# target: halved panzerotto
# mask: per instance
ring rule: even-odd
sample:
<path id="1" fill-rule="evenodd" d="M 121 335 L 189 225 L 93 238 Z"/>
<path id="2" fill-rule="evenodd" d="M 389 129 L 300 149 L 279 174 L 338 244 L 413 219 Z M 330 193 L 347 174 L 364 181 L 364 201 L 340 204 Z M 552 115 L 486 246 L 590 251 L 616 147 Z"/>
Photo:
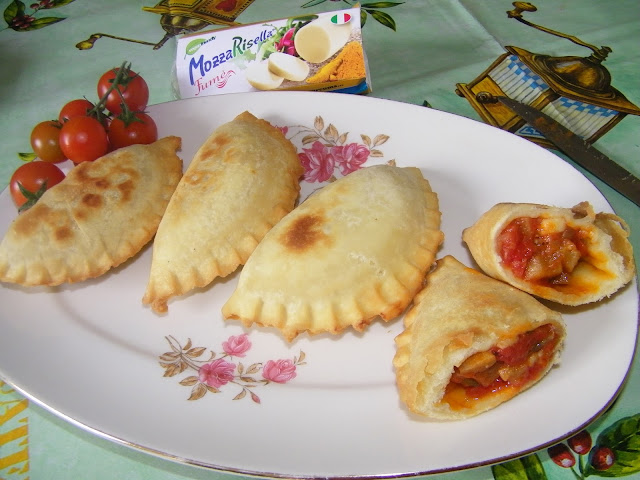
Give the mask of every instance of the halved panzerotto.
<path id="1" fill-rule="evenodd" d="M 632 247 L 628 239 L 629 229 L 625 222 L 615 215 L 607 213 L 596 213 L 588 202 L 583 202 L 571 208 L 562 208 L 535 204 L 517 203 L 500 203 L 491 208 L 472 226 L 464 230 L 462 237 L 476 262 L 485 273 L 541 298 L 572 306 L 595 302 L 613 294 L 632 279 L 635 271 Z"/>
<path id="2" fill-rule="evenodd" d="M 412 412 L 434 419 L 457 420 L 472 417 L 496 407 L 537 383 L 559 360 L 566 328 L 560 314 L 546 307 L 528 294 L 465 266 L 452 256 L 447 256 L 437 262 L 436 268 L 428 275 L 425 288 L 417 294 L 413 305 L 404 318 L 405 330 L 395 338 L 397 350 L 393 360 L 399 396 Z"/>
<path id="3" fill-rule="evenodd" d="M 63 181 L 46 192 L 33 207 L 19 215 L 11 225 L 0 245 L 0 281 L 30 286 L 46 285 L 50 286 L 81 281 L 99 276 L 135 255 L 153 238 L 171 196 L 182 175 L 182 161 L 175 152 L 181 148 L 181 139 L 177 137 L 165 137 L 149 145 L 135 145 L 119 149 L 92 162 L 84 162 L 73 168 Z"/>
<path id="4" fill-rule="evenodd" d="M 386 165 L 379 165 L 360 169 L 324 187 L 312 195 L 283 219 L 265 236 L 240 273 L 238 286 L 221 311 L 226 319 L 240 319 L 247 327 L 253 324 L 278 328 L 288 341 L 302 332 L 313 334 L 324 332 L 337 333 L 350 326 L 361 332 L 377 315 L 388 321 L 403 312 L 422 285 L 425 274 L 432 264 L 439 246 L 443 240 L 437 196 L 418 168 L 402 168 Z"/>
<path id="5" fill-rule="evenodd" d="M 151 270 L 143 302 L 159 313 L 167 312 L 169 299 L 210 283 L 217 277 L 225 277 L 246 261 L 268 230 L 295 206 L 300 190 L 299 180 L 303 172 L 295 147 L 278 128 L 248 112 L 244 112 L 231 121 L 217 128 L 198 150 L 170 200 L 154 241 Z"/>

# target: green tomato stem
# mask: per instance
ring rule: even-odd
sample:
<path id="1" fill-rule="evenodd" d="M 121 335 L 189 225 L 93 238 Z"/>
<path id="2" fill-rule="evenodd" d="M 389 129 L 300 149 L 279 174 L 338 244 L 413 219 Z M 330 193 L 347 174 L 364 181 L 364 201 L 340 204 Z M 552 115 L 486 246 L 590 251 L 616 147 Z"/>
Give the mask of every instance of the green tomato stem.
<path id="1" fill-rule="evenodd" d="M 131 64 L 125 60 L 117 70 L 116 75 L 112 81 L 111 84 L 105 93 L 95 105 L 94 107 L 90 112 L 94 114 L 98 120 L 102 120 L 104 116 L 103 111 L 105 107 L 107 99 L 112 92 L 116 90 L 122 101 L 123 111 L 124 114 L 131 113 L 124 101 L 122 93 L 118 87 L 121 86 L 126 86 L 134 77 L 129 76 Z"/>

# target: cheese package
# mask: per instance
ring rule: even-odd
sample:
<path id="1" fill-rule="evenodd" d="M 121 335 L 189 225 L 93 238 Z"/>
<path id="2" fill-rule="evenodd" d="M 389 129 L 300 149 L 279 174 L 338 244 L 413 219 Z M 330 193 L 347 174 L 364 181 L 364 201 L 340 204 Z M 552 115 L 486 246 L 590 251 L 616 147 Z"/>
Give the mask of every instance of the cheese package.
<path id="1" fill-rule="evenodd" d="M 185 35 L 177 39 L 176 70 L 176 93 L 179 98 L 188 98 L 220 94 L 273 90 L 293 90 L 334 91 L 344 93 L 367 93 L 371 91 L 367 62 L 363 47 L 359 7 L 349 9 L 269 21 Z"/>

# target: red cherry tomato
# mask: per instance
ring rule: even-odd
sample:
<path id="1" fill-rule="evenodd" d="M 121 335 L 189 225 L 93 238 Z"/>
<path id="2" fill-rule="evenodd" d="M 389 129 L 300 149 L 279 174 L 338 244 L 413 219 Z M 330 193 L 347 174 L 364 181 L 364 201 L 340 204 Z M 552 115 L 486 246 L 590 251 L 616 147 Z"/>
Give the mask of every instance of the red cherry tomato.
<path id="1" fill-rule="evenodd" d="M 19 211 L 23 211 L 33 206 L 46 190 L 61 182 L 65 177 L 64 173 L 57 166 L 52 163 L 41 161 L 33 161 L 22 165 L 16 169 L 10 180 L 9 187 L 12 198 Z"/>
<path id="2" fill-rule="evenodd" d="M 57 163 L 67 160 L 59 145 L 59 137 L 61 130 L 61 125 L 55 121 L 44 121 L 37 124 L 33 129 L 31 133 L 30 142 L 35 154 L 43 161 L 51 163 Z"/>
<path id="3" fill-rule="evenodd" d="M 127 125 L 125 121 L 117 117 L 112 120 L 108 129 L 108 135 L 109 141 L 113 149 L 115 149 L 136 144 L 149 144 L 154 142 L 158 139 L 157 127 L 154 120 L 148 115 L 143 113 L 135 113 L 135 119 Z"/>
<path id="4" fill-rule="evenodd" d="M 94 106 L 91 102 L 85 99 L 75 99 L 65 104 L 60 111 L 58 119 L 60 123 L 64 123 L 71 118 L 78 116 L 87 116 L 88 111 L 90 111 Z"/>
<path id="5" fill-rule="evenodd" d="M 96 118 L 77 116 L 69 119 L 63 126 L 60 133 L 60 147 L 65 155 L 76 164 L 87 161 L 93 161 L 107 153 L 109 149 L 108 137 L 104 127 Z"/>
<path id="6" fill-rule="evenodd" d="M 149 98 L 149 90 L 146 81 L 139 75 L 129 69 L 128 76 L 123 79 L 123 83 L 111 92 L 108 96 L 105 105 L 112 114 L 117 115 L 122 112 L 121 104 L 123 100 L 131 111 L 142 111 L 146 108 Z M 97 93 L 99 98 L 103 98 L 111 86 L 120 68 L 115 68 L 106 72 L 100 77 L 97 87 Z"/>

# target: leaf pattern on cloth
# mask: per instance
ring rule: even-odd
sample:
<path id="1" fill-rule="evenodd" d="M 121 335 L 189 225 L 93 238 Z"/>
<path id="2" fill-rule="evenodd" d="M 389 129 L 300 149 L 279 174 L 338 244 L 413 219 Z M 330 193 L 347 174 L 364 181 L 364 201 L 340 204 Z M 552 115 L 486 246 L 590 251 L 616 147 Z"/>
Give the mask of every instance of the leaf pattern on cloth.
<path id="1" fill-rule="evenodd" d="M 24 3 L 18 0 L 13 0 L 6 8 L 3 13 L 4 19 L 9 28 L 17 32 L 25 32 L 40 29 L 59 22 L 65 20 L 65 17 L 51 16 L 43 16 L 39 14 L 40 11 L 52 9 L 64 6 L 76 0 L 40 0 L 31 4 L 28 12 Z"/>

